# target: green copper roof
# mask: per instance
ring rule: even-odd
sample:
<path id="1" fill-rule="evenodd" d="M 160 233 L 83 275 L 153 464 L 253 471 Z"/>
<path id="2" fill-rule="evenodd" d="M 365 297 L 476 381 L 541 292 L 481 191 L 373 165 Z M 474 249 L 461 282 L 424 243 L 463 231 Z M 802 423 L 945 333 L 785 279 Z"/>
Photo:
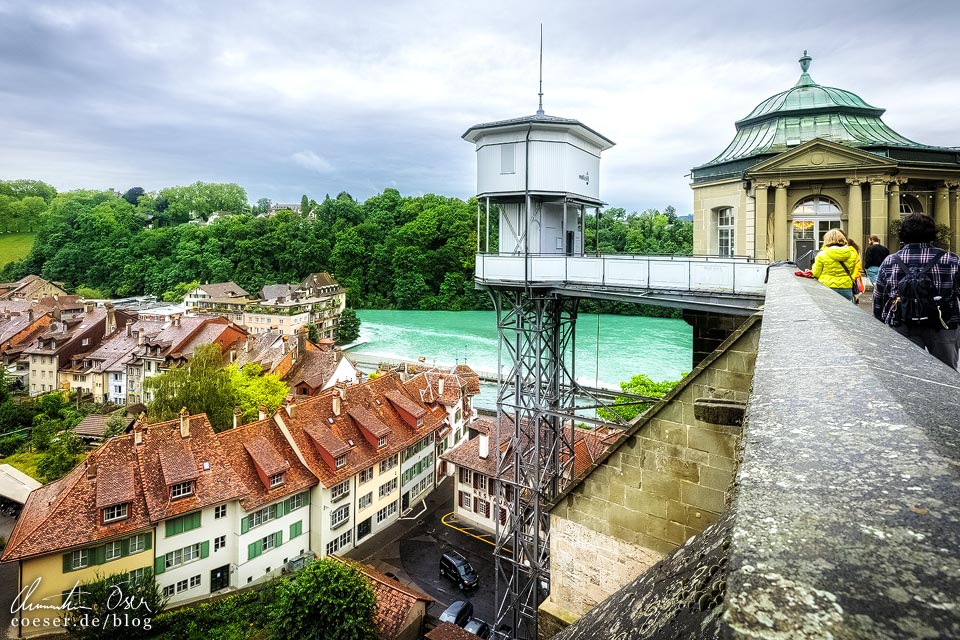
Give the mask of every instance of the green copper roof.
<path id="1" fill-rule="evenodd" d="M 744 118 L 736 122 L 737 132 L 734 139 L 722 153 L 703 166 L 719 164 L 753 156 L 776 154 L 817 138 L 857 147 L 887 147 L 891 146 L 927 149 L 933 148 L 905 138 L 886 125 L 880 118 L 885 110 L 870 105 L 850 91 L 818 85 L 807 72 L 812 58 L 805 52 L 800 60 L 802 75 L 793 87 L 763 101 Z"/>

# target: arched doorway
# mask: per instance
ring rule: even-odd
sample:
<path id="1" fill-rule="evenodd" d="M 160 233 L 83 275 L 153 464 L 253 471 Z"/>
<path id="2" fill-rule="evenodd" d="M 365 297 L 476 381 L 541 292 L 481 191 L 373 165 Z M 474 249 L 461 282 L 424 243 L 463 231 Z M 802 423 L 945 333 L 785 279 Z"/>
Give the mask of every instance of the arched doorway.
<path id="1" fill-rule="evenodd" d="M 824 236 L 829 229 L 841 227 L 841 210 L 837 202 L 828 197 L 820 195 L 806 197 L 798 202 L 792 212 L 792 229 L 791 258 L 802 270 L 810 267 L 818 249 L 822 244 Z"/>

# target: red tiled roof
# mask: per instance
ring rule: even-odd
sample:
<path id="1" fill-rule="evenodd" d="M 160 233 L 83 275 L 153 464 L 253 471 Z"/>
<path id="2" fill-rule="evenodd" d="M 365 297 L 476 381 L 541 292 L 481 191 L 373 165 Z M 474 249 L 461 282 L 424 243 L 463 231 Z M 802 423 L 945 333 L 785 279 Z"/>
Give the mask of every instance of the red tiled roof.
<path id="1" fill-rule="evenodd" d="M 287 471 L 290 467 L 289 462 L 283 458 L 264 436 L 254 436 L 243 443 L 244 448 L 249 454 L 255 464 L 266 477 Z"/>
<path id="2" fill-rule="evenodd" d="M 354 419 L 360 427 L 372 434 L 376 438 L 387 436 L 391 433 L 391 429 L 373 414 L 365 409 L 361 406 L 352 406 L 347 411 L 348 415 Z"/>
<path id="3" fill-rule="evenodd" d="M 242 482 L 246 490 L 240 498 L 241 507 L 248 512 L 252 511 L 281 498 L 297 493 L 317 484 L 317 479 L 299 460 L 296 453 L 287 441 L 276 422 L 272 418 L 240 426 L 217 434 L 217 438 L 231 466 Z M 283 463 L 287 464 L 283 484 L 272 489 L 264 484 L 256 470 L 253 456 L 245 445 L 252 440 L 264 441 Z"/>
<path id="4" fill-rule="evenodd" d="M 192 454 L 182 442 L 170 441 L 159 452 L 160 465 L 164 480 L 168 486 L 174 484 L 197 479 L 199 474 L 197 462 Z"/>
<path id="5" fill-rule="evenodd" d="M 410 414 L 415 418 L 419 418 L 427 414 L 427 409 L 421 405 L 418 404 L 403 394 L 399 390 L 393 389 L 384 393 L 384 396 L 394 405 Z"/>
<path id="6" fill-rule="evenodd" d="M 2 561 L 18 560 L 87 545 L 92 542 L 110 539 L 150 530 L 152 526 L 143 494 L 135 491 L 131 498 L 126 519 L 103 525 L 98 504 L 98 484 L 108 484 L 117 477 L 114 471 L 125 468 L 130 469 L 135 487 L 141 480 L 132 434 L 113 438 L 91 453 L 84 464 L 80 464 L 63 478 L 34 490 L 29 496 L 2 556 Z M 103 500 L 122 498 L 126 494 L 125 490 Z M 97 470 L 95 477 L 88 473 L 88 465 L 94 465 Z M 109 487 L 104 490 L 106 495 L 110 492 Z"/>
<path id="7" fill-rule="evenodd" d="M 398 637 L 404 630 L 412 609 L 418 601 L 423 601 L 428 606 L 435 601 L 430 596 L 390 578 L 365 564 L 331 555 L 329 558 L 355 568 L 362 572 L 369 580 L 376 599 L 377 609 L 374 619 L 374 625 L 378 638 L 388 639 Z M 473 634 L 467 634 L 475 638 Z"/>
<path id="8" fill-rule="evenodd" d="M 128 460 L 121 460 L 115 456 L 108 456 L 99 461 L 96 471 L 96 507 L 100 509 L 108 506 L 121 504 L 132 501 L 135 497 L 137 486 L 134 467 Z"/>
<path id="9" fill-rule="evenodd" d="M 335 371 L 340 358 L 340 353 L 333 350 L 311 350 L 308 346 L 306 351 L 300 354 L 297 362 L 284 377 L 284 381 L 294 388 L 301 384 L 306 384 L 313 389 L 319 389 L 331 378 Z"/>
<path id="10" fill-rule="evenodd" d="M 290 434 L 307 463 L 308 467 L 326 487 L 336 484 L 366 468 L 395 454 L 439 429 L 444 422 L 446 412 L 441 406 L 427 407 L 408 399 L 410 403 L 422 410 L 424 415 L 422 427 L 412 427 L 406 423 L 392 403 L 382 399 L 389 393 L 403 397 L 400 376 L 394 372 L 388 372 L 378 378 L 347 386 L 343 391 L 340 416 L 333 413 L 333 397 L 341 393 L 339 389 L 331 388 L 309 399 L 291 406 L 293 417 L 280 413 L 276 417 L 288 426 Z M 347 412 L 357 406 L 364 408 L 387 426 L 393 435 L 384 448 L 378 448 L 366 439 L 355 421 Z M 333 470 L 322 458 L 313 441 L 322 442 L 329 434 L 348 447 L 345 467 Z"/>
<path id="11" fill-rule="evenodd" d="M 476 640 L 480 637 L 467 631 L 461 627 L 451 622 L 443 621 L 436 627 L 423 636 L 429 640 Z"/>
<path id="12" fill-rule="evenodd" d="M 329 430 L 324 428 L 320 425 L 312 424 L 304 425 L 304 429 L 309 436 L 332 457 L 337 457 L 349 452 L 350 446 Z"/>
<path id="13" fill-rule="evenodd" d="M 151 519 L 157 521 L 243 496 L 247 489 L 230 465 L 205 414 L 190 416 L 190 437 L 183 439 L 180 432 L 180 419 L 149 425 L 144 428 L 142 445 L 137 448 L 138 460 L 146 501 Z M 176 462 L 176 472 L 192 465 L 196 476 L 193 494 L 172 501 L 169 496 L 169 486 L 163 473 L 157 473 L 161 466 L 161 455 Z M 182 477 L 171 468 L 171 478 Z M 182 457 L 181 451 L 186 452 L 190 458 Z M 163 453 L 170 450 L 174 453 Z"/>
<path id="14" fill-rule="evenodd" d="M 231 281 L 227 282 L 201 285 L 197 288 L 199 288 L 212 298 L 228 298 L 244 296 L 250 295 L 238 285 Z"/>

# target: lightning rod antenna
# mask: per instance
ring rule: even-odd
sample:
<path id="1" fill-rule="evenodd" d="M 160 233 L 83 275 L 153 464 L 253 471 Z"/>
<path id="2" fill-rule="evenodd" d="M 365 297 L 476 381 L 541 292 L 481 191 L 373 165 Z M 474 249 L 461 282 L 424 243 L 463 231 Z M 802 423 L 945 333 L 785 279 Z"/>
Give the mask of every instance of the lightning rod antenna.
<path id="1" fill-rule="evenodd" d="M 539 69 L 539 107 L 537 111 L 537 116 L 543 116 L 544 114 L 542 97 L 543 98 L 542 84 L 543 56 L 543 28 L 541 22 L 540 29 L 540 46 Z"/>

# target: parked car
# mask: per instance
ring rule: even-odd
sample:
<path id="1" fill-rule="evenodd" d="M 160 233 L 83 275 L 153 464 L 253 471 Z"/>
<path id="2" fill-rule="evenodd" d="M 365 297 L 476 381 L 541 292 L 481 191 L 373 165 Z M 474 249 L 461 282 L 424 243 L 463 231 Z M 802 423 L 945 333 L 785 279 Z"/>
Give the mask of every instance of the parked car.
<path id="1" fill-rule="evenodd" d="M 473 606 L 471 602 L 466 600 L 458 600 L 453 603 L 440 615 L 439 620 L 442 622 L 450 622 L 462 627 L 472 618 Z"/>
<path id="2" fill-rule="evenodd" d="M 466 559 L 460 554 L 454 551 L 450 551 L 442 555 L 440 561 L 440 577 L 445 576 L 457 583 L 461 590 L 471 589 L 477 587 L 479 583 L 478 575 L 474 569 Z"/>
<path id="3" fill-rule="evenodd" d="M 471 632 L 484 640 L 488 640 L 491 633 L 491 628 L 487 623 L 477 618 L 471 618 L 464 627 L 465 631 Z"/>

